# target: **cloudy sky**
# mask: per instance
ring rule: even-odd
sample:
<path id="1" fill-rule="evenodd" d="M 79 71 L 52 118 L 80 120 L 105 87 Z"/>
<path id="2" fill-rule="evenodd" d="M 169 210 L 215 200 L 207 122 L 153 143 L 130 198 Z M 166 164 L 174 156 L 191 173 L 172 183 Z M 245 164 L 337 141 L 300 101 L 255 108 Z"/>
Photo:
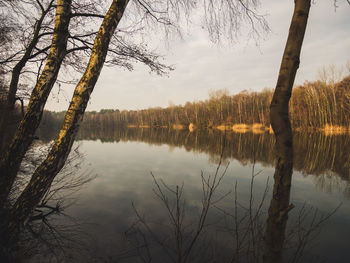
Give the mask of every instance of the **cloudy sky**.
<path id="1" fill-rule="evenodd" d="M 172 40 L 166 45 L 158 45 L 159 52 L 165 55 L 164 63 L 175 66 L 175 70 L 164 77 L 150 74 L 148 68 L 138 64 L 132 72 L 117 68 L 104 68 L 90 100 L 88 110 L 113 109 L 141 109 L 151 107 L 166 107 L 171 102 L 177 104 L 183 104 L 187 101 L 206 100 L 211 90 L 226 89 L 233 95 L 244 90 L 257 91 L 267 88 L 273 88 L 276 82 L 281 59 L 287 36 L 294 3 L 292 0 L 286 1 L 264 0 L 259 13 L 267 14 L 267 18 L 271 31 L 264 39 L 260 40 L 259 45 L 243 36 L 238 39 L 238 43 L 217 45 L 209 41 L 208 34 L 199 27 L 193 26 L 189 33 L 185 33 L 183 39 Z M 307 80 L 311 81 L 316 79 L 318 70 L 323 66 L 333 64 L 339 67 L 350 61 L 350 7 L 345 0 L 338 0 L 338 8 L 334 10 L 333 0 L 316 0 L 312 5 L 308 24 L 301 55 L 301 62 L 297 75 L 295 84 L 302 84 Z M 59 111 L 67 109 L 73 90 L 75 86 L 64 86 L 60 92 L 55 88 L 47 104 L 46 109 Z"/>

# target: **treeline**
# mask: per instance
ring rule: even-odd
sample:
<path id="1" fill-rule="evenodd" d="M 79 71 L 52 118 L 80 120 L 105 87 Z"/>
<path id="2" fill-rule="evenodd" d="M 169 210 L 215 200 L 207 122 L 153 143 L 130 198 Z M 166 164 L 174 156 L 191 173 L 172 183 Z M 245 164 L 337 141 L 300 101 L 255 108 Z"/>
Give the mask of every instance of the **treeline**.
<path id="1" fill-rule="evenodd" d="M 164 129 L 149 129 L 121 128 L 109 129 L 102 126 L 90 128 L 80 129 L 76 140 L 99 140 L 102 142 L 143 142 L 152 145 L 169 145 L 169 147 L 175 147 L 184 148 L 188 151 L 208 154 L 213 162 L 217 163 L 222 153 L 223 159 L 235 159 L 244 165 L 253 163 L 254 161 L 258 162 L 267 167 L 273 167 L 275 164 L 275 153 L 270 150 L 274 148 L 275 139 L 274 135 L 269 133 L 238 133 L 230 132 L 226 134 L 217 130 L 206 130 L 198 129 L 192 132 L 186 130 Z M 302 132 L 295 132 L 293 140 L 294 156 L 294 169 L 303 173 L 321 176 L 329 175 L 335 173 L 345 180 L 350 180 L 350 139 L 349 135 L 328 136 L 322 132 L 309 133 L 306 135 Z M 48 127 L 45 129 L 41 128 L 38 135 L 40 139 L 48 142 L 55 138 L 55 133 Z M 222 152 L 223 146 L 225 142 L 224 152 Z"/>
<path id="2" fill-rule="evenodd" d="M 266 89 L 260 92 L 250 92 L 244 91 L 235 95 L 229 95 L 227 91 L 221 90 L 211 93 L 209 99 L 204 101 L 192 102 L 188 102 L 184 105 L 172 105 L 166 108 L 152 108 L 141 110 L 121 110 L 104 109 L 98 112 L 93 111 L 87 112 L 84 117 L 83 128 L 100 127 L 112 128 L 119 127 L 135 126 L 140 127 L 173 127 L 174 125 L 187 127 L 191 123 L 197 127 L 201 127 L 210 128 L 222 125 L 230 126 L 236 124 L 250 124 L 259 123 L 267 127 L 270 125 L 269 116 L 269 105 L 274 91 Z M 316 129 L 328 126 L 335 127 L 350 127 L 350 75 L 339 82 L 334 84 L 327 84 L 321 81 L 311 82 L 306 82 L 304 85 L 294 88 L 290 104 L 290 112 L 293 128 L 312 128 Z M 54 125 L 62 120 L 64 113 L 45 112 L 43 121 Z"/>
<path id="3" fill-rule="evenodd" d="M 275 156 L 272 150 L 275 142 L 274 135 L 269 133 L 262 133 L 258 134 L 250 133 L 235 133 L 231 132 L 226 134 L 216 130 L 202 130 L 198 129 L 193 132 L 186 130 L 162 129 L 105 129 L 101 128 L 81 129 L 77 137 L 78 140 L 99 140 L 102 142 L 126 142 L 130 141 L 143 142 L 152 145 L 168 145 L 172 147 L 184 148 L 188 151 L 208 154 L 213 162 L 217 163 L 222 155 L 224 159 L 234 159 L 238 161 L 242 164 L 251 164 L 255 161 L 269 167 L 275 166 Z M 349 156 L 350 146 L 350 137 L 346 135 L 332 136 L 328 136 L 321 132 L 310 133 L 306 136 L 300 132 L 295 132 L 293 140 L 294 142 L 294 170 L 307 174 L 320 175 L 328 175 L 332 173 L 339 175 L 343 180 L 350 180 L 350 160 Z M 222 152 L 223 147 L 223 143 L 225 143 L 224 151 Z"/>
<path id="4" fill-rule="evenodd" d="M 295 88 L 292 95 L 290 108 L 291 118 L 294 127 L 311 127 L 322 128 L 327 125 L 334 126 L 341 126 L 350 127 L 350 75 L 339 82 L 334 84 L 327 85 L 325 82 L 319 81 L 311 83 L 307 82 L 302 86 Z"/>

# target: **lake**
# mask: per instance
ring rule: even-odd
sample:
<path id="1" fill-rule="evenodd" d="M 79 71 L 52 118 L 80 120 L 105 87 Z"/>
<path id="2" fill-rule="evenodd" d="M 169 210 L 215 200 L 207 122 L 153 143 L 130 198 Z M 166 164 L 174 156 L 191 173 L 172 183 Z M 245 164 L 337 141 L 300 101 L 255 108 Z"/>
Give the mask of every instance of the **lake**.
<path id="1" fill-rule="evenodd" d="M 75 262 L 151 262 L 177 262 L 179 253 L 190 262 L 229 262 L 240 257 L 241 262 L 260 262 L 264 244 L 263 238 L 273 186 L 274 162 L 274 136 L 267 132 L 258 134 L 223 132 L 215 130 L 189 132 L 184 130 L 152 129 L 140 129 L 106 130 L 101 128 L 93 131 L 84 130 L 79 133 L 76 145 L 83 156 L 81 168 L 75 173 L 91 176 L 92 180 L 82 186 L 75 196 L 75 201 L 64 211 L 69 217 L 57 217 L 58 222 L 74 225 L 66 234 L 73 240 L 65 240 L 68 248 L 65 256 Z M 350 188 L 349 184 L 350 168 L 350 135 L 326 135 L 322 133 L 294 133 L 294 166 L 290 202 L 295 206 L 289 213 L 286 234 L 285 262 L 346 262 L 350 260 L 348 240 L 350 233 Z M 208 201 L 208 192 L 210 196 L 210 205 L 203 221 L 203 198 Z M 211 186 L 213 190 L 212 196 L 208 191 Z M 199 225 L 200 233 L 196 236 Z"/>

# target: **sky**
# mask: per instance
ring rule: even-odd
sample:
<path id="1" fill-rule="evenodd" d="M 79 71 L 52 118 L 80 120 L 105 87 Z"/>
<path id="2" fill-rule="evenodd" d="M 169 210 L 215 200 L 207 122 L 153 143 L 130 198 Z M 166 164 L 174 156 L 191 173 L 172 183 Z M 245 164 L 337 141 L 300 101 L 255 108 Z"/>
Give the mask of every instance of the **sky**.
<path id="1" fill-rule="evenodd" d="M 235 43 L 214 44 L 209 40 L 208 33 L 199 26 L 194 26 L 184 34 L 183 38 L 157 44 L 157 36 L 154 36 L 153 44 L 158 48 L 158 52 L 164 55 L 164 63 L 172 65 L 175 69 L 166 76 L 159 76 L 154 73 L 150 73 L 148 68 L 142 65 L 136 65 L 132 72 L 116 67 L 104 67 L 88 105 L 87 111 L 106 109 L 134 110 L 152 107 L 166 107 L 171 103 L 184 105 L 187 101 L 196 101 L 208 99 L 210 91 L 225 89 L 231 94 L 236 94 L 244 90 L 251 91 L 260 91 L 266 88 L 274 88 L 277 78 L 283 52 L 293 11 L 294 1 L 290 0 L 277 1 L 273 0 L 264 0 L 259 10 L 261 14 L 265 14 L 271 30 L 269 34 L 259 41 L 258 45 L 244 36 L 238 38 Z M 311 7 L 307 28 L 302 49 L 300 66 L 296 76 L 295 85 L 303 84 L 306 80 L 310 81 L 317 80 L 319 68 L 334 64 L 339 68 L 350 61 L 350 6 L 346 0 L 337 0 L 338 7 L 335 11 L 333 0 L 315 0 Z M 47 110 L 61 111 L 67 109 L 74 89 L 74 85 L 62 85 L 59 92 L 58 86 L 54 88 L 46 106 Z"/>

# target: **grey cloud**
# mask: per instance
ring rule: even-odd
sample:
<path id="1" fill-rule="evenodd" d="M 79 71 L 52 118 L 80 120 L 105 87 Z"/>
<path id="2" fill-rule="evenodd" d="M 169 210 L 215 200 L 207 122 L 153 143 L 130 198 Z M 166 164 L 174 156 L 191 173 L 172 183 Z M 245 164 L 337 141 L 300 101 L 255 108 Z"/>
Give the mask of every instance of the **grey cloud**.
<path id="1" fill-rule="evenodd" d="M 137 109 L 160 106 L 167 106 L 169 101 L 179 104 L 183 104 L 187 101 L 202 100 L 207 98 L 209 89 L 221 89 L 226 88 L 232 93 L 237 93 L 243 90 L 261 90 L 266 87 L 274 88 L 293 10 L 293 1 L 277 1 L 270 0 L 262 2 L 262 13 L 266 13 L 272 31 L 257 48 L 251 40 L 247 45 L 247 39 L 243 38 L 235 45 L 225 44 L 219 47 L 210 42 L 205 31 L 194 24 L 190 35 L 185 35 L 184 40 L 175 40 L 170 43 L 168 48 L 160 47 L 161 53 L 166 54 L 166 64 L 175 65 L 175 71 L 171 72 L 168 77 L 161 77 L 148 73 L 148 69 L 140 65 L 136 66 L 133 72 L 112 68 L 104 68 L 97 86 L 93 94 L 88 110 L 98 110 L 102 108 Z M 350 7 L 343 1 L 339 3 L 339 7 L 335 13 L 332 0 L 327 1 L 318 1 L 312 5 L 310 17 L 301 57 L 301 63 L 296 80 L 296 84 L 301 84 L 306 80 L 314 80 L 318 69 L 329 64 L 345 64 L 350 58 L 348 52 L 350 44 Z M 62 110 L 67 107 L 68 103 L 57 104 L 52 100 L 48 104 L 48 109 Z M 71 93 L 73 88 L 67 88 L 66 93 Z M 153 46 L 161 46 L 155 42 Z"/>

